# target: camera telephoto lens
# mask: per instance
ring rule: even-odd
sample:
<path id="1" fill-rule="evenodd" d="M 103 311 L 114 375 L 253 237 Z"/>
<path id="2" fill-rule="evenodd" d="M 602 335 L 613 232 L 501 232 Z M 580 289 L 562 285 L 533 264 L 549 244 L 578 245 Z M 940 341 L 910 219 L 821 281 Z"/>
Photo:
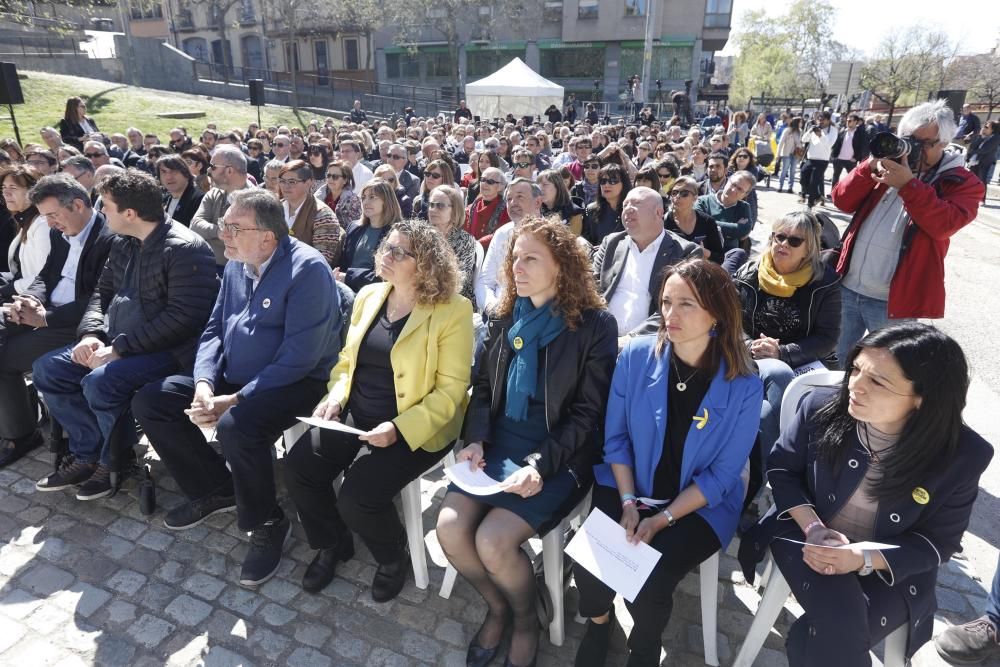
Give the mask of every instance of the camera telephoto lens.
<path id="1" fill-rule="evenodd" d="M 879 159 L 889 159 L 898 160 L 906 156 L 909 151 L 909 143 L 890 132 L 879 132 L 870 140 L 869 148 L 872 156 Z"/>

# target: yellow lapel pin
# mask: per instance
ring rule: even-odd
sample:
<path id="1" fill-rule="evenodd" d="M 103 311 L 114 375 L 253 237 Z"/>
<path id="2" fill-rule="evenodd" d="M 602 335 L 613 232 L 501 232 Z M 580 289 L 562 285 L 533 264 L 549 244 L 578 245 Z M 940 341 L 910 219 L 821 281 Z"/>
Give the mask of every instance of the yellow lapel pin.
<path id="1" fill-rule="evenodd" d="M 702 430 L 708 422 L 709 418 L 709 413 L 706 407 L 703 412 L 703 416 L 698 416 L 696 415 L 692 417 L 692 420 L 696 422 L 696 427 L 698 430 Z"/>
<path id="2" fill-rule="evenodd" d="M 916 487 L 912 492 L 912 497 L 915 502 L 922 505 L 926 505 L 930 499 L 930 495 L 927 490 L 922 487 Z"/>

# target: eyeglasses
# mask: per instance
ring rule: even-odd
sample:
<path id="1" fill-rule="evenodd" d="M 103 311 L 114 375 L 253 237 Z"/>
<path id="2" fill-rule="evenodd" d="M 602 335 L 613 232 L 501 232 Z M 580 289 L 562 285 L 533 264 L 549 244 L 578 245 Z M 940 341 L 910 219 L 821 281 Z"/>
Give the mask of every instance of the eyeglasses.
<path id="1" fill-rule="evenodd" d="M 620 179 L 616 178 L 602 178 L 598 181 L 600 185 L 616 185 L 621 183 Z"/>
<path id="2" fill-rule="evenodd" d="M 442 174 L 439 172 L 433 172 L 427 171 L 429 172 L 425 172 L 425 177 L 428 178 L 437 180 L 442 178 Z"/>
<path id="3" fill-rule="evenodd" d="M 306 182 L 302 179 L 279 179 L 278 183 L 282 186 L 288 187 L 295 186 L 301 183 Z"/>
<path id="4" fill-rule="evenodd" d="M 592 148 L 592 144 L 588 143 L 578 143 L 577 145 L 577 149 L 590 149 Z"/>
<path id="5" fill-rule="evenodd" d="M 451 208 L 451 203 L 447 202 L 435 202 L 431 201 L 427 203 L 428 210 L 446 209 Z"/>
<path id="6" fill-rule="evenodd" d="M 519 162 L 515 163 L 516 168 L 524 169 L 533 166 L 533 163 L 529 162 Z"/>
<path id="7" fill-rule="evenodd" d="M 326 175 L 326 179 L 329 180 L 334 180 L 334 181 L 343 179 L 345 178 L 342 174 L 334 173 L 330 173 Z"/>
<path id="8" fill-rule="evenodd" d="M 98 153 L 84 153 L 85 157 L 92 159 L 101 157 L 105 154 L 101 153 L 97 152 Z"/>
<path id="9" fill-rule="evenodd" d="M 48 161 L 44 160 L 27 160 L 27 164 L 34 167 L 45 167 L 49 165 Z"/>
<path id="10" fill-rule="evenodd" d="M 275 142 L 274 141 L 273 146 L 277 148 L 286 148 L 290 146 L 291 145 L 287 143 Z"/>
<path id="11" fill-rule="evenodd" d="M 225 165 L 210 163 L 209 166 L 209 171 L 214 170 L 218 168 L 225 168 Z"/>
<path id="12" fill-rule="evenodd" d="M 221 226 L 222 231 L 232 235 L 234 238 L 238 236 L 240 232 L 249 232 L 268 231 L 258 228 L 243 228 L 235 223 L 223 223 Z"/>
<path id="13" fill-rule="evenodd" d="M 385 245 L 385 252 L 394 260 L 392 261 L 400 262 L 404 261 L 407 257 L 416 258 L 415 254 L 401 247 L 387 243 Z"/>
<path id="14" fill-rule="evenodd" d="M 600 163 L 591 163 L 589 164 L 585 164 L 584 167 L 585 170 L 596 170 L 600 169 Z"/>
<path id="15" fill-rule="evenodd" d="M 480 181 L 482 183 L 493 186 L 498 185 L 502 182 L 500 181 L 495 179 L 487 178 L 481 178 Z"/>
<path id="16" fill-rule="evenodd" d="M 670 197 L 675 198 L 683 198 L 695 195 L 692 192 L 687 190 L 672 190 L 670 193 Z"/>
<path id="17" fill-rule="evenodd" d="M 774 242 L 781 244 L 786 244 L 792 248 L 798 248 L 805 242 L 804 238 L 792 236 L 781 233 L 772 233 L 771 237 Z"/>

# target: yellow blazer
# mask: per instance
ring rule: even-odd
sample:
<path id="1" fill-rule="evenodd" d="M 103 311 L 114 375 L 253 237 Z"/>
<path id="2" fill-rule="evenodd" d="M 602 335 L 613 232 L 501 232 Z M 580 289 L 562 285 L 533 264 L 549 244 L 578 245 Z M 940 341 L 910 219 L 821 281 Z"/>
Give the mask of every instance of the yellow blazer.
<path id="1" fill-rule="evenodd" d="M 391 420 L 413 450 L 420 448 L 431 452 L 440 451 L 459 436 L 469 398 L 467 391 L 470 384 L 473 345 L 472 306 L 468 299 L 455 293 L 448 302 L 434 305 L 417 305 L 411 313 L 390 353 L 391 365 L 395 374 L 395 385 L 398 416 Z M 333 369 L 328 387 L 328 397 L 345 407 L 349 397 L 360 344 L 392 288 L 389 283 L 375 283 L 362 288 L 357 295 L 345 344 Z"/>

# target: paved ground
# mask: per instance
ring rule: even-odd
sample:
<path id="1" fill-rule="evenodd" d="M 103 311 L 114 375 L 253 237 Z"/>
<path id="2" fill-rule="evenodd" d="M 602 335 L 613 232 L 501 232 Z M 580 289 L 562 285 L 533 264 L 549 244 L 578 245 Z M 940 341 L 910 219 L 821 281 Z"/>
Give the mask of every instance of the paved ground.
<path id="1" fill-rule="evenodd" d="M 283 665 L 298 666 L 463 665 L 465 649 L 485 610 L 470 587 L 460 580 L 450 600 L 438 598 L 443 562 L 431 532 L 444 486 L 439 472 L 424 480 L 424 520 L 433 559 L 430 590 L 420 591 L 409 584 L 397 601 L 382 605 L 371 602 L 368 587 L 375 567 L 363 547 L 321 596 L 303 593 L 298 583 L 311 554 L 297 527 L 278 576 L 256 592 L 235 584 L 247 541 L 227 514 L 189 531 L 175 533 L 162 528 L 162 509 L 179 502 L 175 486 L 155 461 L 160 509 L 149 519 L 139 514 L 132 483 L 116 498 L 81 504 L 66 493 L 36 493 L 33 482 L 50 471 L 48 455 L 40 452 L 0 473 L 0 665 Z M 996 278 L 1000 268 L 1000 218 L 995 205 L 956 238 L 949 256 L 949 316 L 940 325 L 961 341 L 972 361 L 975 377 L 966 419 L 992 442 L 1000 442 L 1000 426 L 994 416 L 1000 385 L 1000 352 L 990 343 L 1000 307 Z M 966 554 L 941 569 L 937 627 L 980 615 L 997 560 L 1000 501 L 1000 461 L 995 461 L 986 475 L 965 544 Z M 719 649 L 723 664 L 730 664 L 751 621 L 759 596 L 743 582 L 731 549 L 720 564 Z M 664 638 L 667 665 L 703 665 L 697 577 L 685 579 L 675 599 L 675 612 Z M 566 645 L 557 649 L 543 640 L 540 665 L 570 665 L 583 627 L 568 619 Z M 797 606 L 791 601 L 755 664 L 776 667 L 785 666 L 781 635 Z M 795 197 L 764 191 L 759 197 L 764 221 L 797 206 Z M 915 667 L 943 666 L 929 644 L 913 660 Z M 575 610 L 575 591 L 568 592 L 567 610 Z M 621 652 L 625 632 L 616 631 L 616 647 Z M 620 607 L 619 617 L 627 628 L 628 614 Z M 762 225 L 753 234 L 761 240 L 767 233 Z M 608 664 L 622 664 L 620 654 Z"/>

